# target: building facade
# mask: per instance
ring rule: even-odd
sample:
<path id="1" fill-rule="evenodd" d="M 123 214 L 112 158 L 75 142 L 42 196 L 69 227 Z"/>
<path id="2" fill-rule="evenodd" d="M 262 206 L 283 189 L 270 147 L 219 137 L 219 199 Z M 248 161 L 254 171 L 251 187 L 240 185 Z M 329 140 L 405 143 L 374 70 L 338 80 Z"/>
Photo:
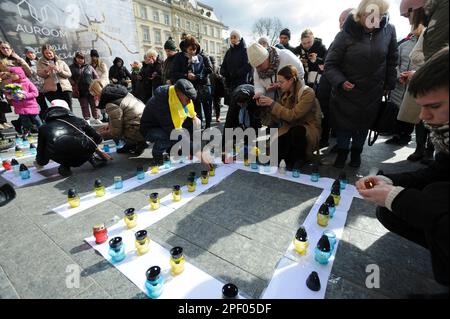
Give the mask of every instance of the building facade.
<path id="1" fill-rule="evenodd" d="M 211 7 L 194 0 L 133 0 L 134 13 L 136 18 L 136 26 L 140 52 L 142 56 L 150 49 L 155 49 L 161 56 L 165 57 L 164 48 L 164 43 L 171 37 L 178 45 L 181 41 L 181 36 L 183 32 L 195 36 L 206 53 L 211 56 L 214 56 L 220 64 L 223 59 L 226 49 L 225 43 L 222 34 L 227 28 L 217 17 Z"/>

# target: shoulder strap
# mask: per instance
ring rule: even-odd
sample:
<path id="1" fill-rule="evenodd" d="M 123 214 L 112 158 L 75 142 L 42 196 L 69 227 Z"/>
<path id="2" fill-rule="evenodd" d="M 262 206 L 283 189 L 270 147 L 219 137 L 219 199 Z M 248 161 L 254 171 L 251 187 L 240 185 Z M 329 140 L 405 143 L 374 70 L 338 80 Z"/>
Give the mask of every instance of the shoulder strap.
<path id="1" fill-rule="evenodd" d="M 61 119 L 57 119 L 58 121 L 63 122 L 74 128 L 76 130 L 81 133 L 85 136 L 94 144 L 96 148 L 98 148 L 98 144 L 90 137 L 84 132 L 82 131 L 78 128 L 72 124 L 66 121 Z"/>

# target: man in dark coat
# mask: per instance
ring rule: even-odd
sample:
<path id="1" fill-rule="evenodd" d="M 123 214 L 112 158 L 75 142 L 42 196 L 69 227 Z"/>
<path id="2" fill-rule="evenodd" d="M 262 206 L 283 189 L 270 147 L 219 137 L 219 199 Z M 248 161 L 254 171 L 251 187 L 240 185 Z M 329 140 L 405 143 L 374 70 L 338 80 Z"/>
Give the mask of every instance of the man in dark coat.
<path id="1" fill-rule="evenodd" d="M 225 97 L 225 104 L 229 106 L 231 93 L 240 85 L 245 84 L 250 84 L 249 80 L 252 72 L 252 68 L 248 60 L 246 44 L 244 39 L 240 37 L 240 34 L 236 31 L 232 31 L 231 36 L 232 40 L 230 46 L 225 55 L 220 70 L 220 74 L 224 77 L 225 81 L 226 94 Z"/>
<path id="2" fill-rule="evenodd" d="M 395 27 L 388 23 L 387 12 L 380 12 L 379 26 L 366 26 L 369 20 L 363 17 L 365 11 L 352 14 L 347 19 L 342 30 L 336 37 L 328 53 L 325 64 L 325 74 L 333 87 L 332 96 L 330 104 L 330 114 L 331 126 L 336 130 L 338 146 L 338 154 L 334 166 L 338 168 L 344 168 L 350 148 L 350 140 L 352 140 L 350 166 L 356 168 L 361 165 L 361 155 L 368 132 L 376 119 L 379 111 L 383 94 L 395 88 L 397 73 L 396 68 L 398 61 L 398 53 Z"/>
<path id="3" fill-rule="evenodd" d="M 45 124 L 39 128 L 36 162 L 37 167 L 47 165 L 50 160 L 60 164 L 58 171 L 64 177 L 71 175 L 71 167 L 78 167 L 89 161 L 95 168 L 106 165 L 106 161 L 94 157 L 98 144 L 102 142 L 102 137 L 84 120 L 75 116 L 70 110 L 66 102 L 62 100 L 53 100 L 51 106 L 45 114 Z"/>
<path id="4" fill-rule="evenodd" d="M 417 103 L 421 106 L 420 118 L 431 131 L 431 137 L 437 153 L 434 163 L 428 167 L 414 172 L 373 176 L 366 177 L 357 182 L 356 186 L 361 195 L 367 200 L 377 204 L 377 219 L 389 230 L 428 249 L 431 255 L 433 271 L 436 281 L 448 287 L 449 281 L 449 202 L 448 198 L 449 188 L 449 83 L 448 77 L 449 69 L 449 50 L 448 46 L 435 55 L 419 69 L 410 82 L 409 91 L 415 98 Z"/>
<path id="5" fill-rule="evenodd" d="M 280 49 L 285 49 L 289 50 L 293 53 L 297 55 L 296 48 L 292 47 L 289 43 L 289 42 L 291 38 L 291 32 L 288 28 L 284 28 L 286 29 L 281 30 L 279 37 L 279 43 L 275 46 Z"/>

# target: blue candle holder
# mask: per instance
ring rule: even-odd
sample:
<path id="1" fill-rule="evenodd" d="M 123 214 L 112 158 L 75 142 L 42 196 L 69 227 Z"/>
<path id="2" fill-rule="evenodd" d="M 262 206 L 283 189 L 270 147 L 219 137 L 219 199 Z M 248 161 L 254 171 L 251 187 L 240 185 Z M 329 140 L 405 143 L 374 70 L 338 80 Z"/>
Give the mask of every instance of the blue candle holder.
<path id="1" fill-rule="evenodd" d="M 166 154 L 165 154 L 163 158 L 163 163 L 164 169 L 170 169 L 171 167 L 171 163 L 170 156 Z"/>
<path id="2" fill-rule="evenodd" d="M 312 167 L 311 181 L 314 182 L 318 182 L 320 178 L 320 174 L 318 165 L 314 164 L 310 166 Z"/>
<path id="3" fill-rule="evenodd" d="M 327 236 L 322 236 L 317 245 L 315 249 L 315 260 L 320 264 L 324 265 L 328 264 L 330 258 L 332 253 L 331 250 L 330 243 Z"/>
<path id="4" fill-rule="evenodd" d="M 21 164 L 19 169 L 21 178 L 23 180 L 30 179 L 30 172 L 26 166 L 25 164 Z"/>
<path id="5" fill-rule="evenodd" d="M 126 256 L 125 251 L 125 247 L 124 245 L 121 237 L 115 237 L 109 241 L 109 247 L 110 245 L 109 252 L 110 257 L 111 255 L 112 261 L 113 263 L 117 263 L 122 261 L 124 260 Z"/>
<path id="6" fill-rule="evenodd" d="M 298 169 L 293 169 L 292 172 L 292 176 L 295 178 L 300 178 L 300 170 Z"/>
<path id="7" fill-rule="evenodd" d="M 11 161 L 11 165 L 14 173 L 19 174 L 20 170 L 20 166 L 19 162 L 15 159 L 12 159 Z"/>
<path id="8" fill-rule="evenodd" d="M 106 143 L 103 147 L 103 151 L 106 153 L 110 153 L 110 146 L 107 144 Z"/>
<path id="9" fill-rule="evenodd" d="M 30 146 L 30 142 L 26 139 L 25 138 L 22 142 L 22 148 L 29 148 Z"/>
<path id="10" fill-rule="evenodd" d="M 271 172 L 271 168 L 270 164 L 266 164 L 265 166 L 264 164 L 264 172 L 266 173 L 270 173 Z"/>
<path id="11" fill-rule="evenodd" d="M 136 171 L 136 175 L 138 180 L 142 180 L 145 179 L 145 172 L 143 167 L 138 167 Z"/>
<path id="12" fill-rule="evenodd" d="M 328 207 L 330 218 L 333 218 L 336 211 L 335 202 L 334 198 L 331 195 L 327 198 L 326 203 L 326 204 Z"/>
<path id="13" fill-rule="evenodd" d="M 325 230 L 323 233 L 323 235 L 327 237 L 329 241 L 330 245 L 331 251 L 334 251 L 335 246 L 337 239 L 336 240 L 336 235 L 333 231 L 329 230 Z"/>
<path id="14" fill-rule="evenodd" d="M 30 145 L 29 151 L 30 149 L 30 154 L 34 156 L 35 155 L 37 155 L 37 150 L 36 146 L 32 143 Z"/>
<path id="15" fill-rule="evenodd" d="M 348 183 L 348 180 L 346 175 L 345 172 L 341 172 L 339 176 L 340 185 L 340 189 L 342 190 L 346 190 L 345 189 Z"/>
<path id="16" fill-rule="evenodd" d="M 145 283 L 145 286 L 148 293 L 148 295 L 151 299 L 155 299 L 159 297 L 162 293 L 164 288 L 164 278 L 161 273 L 161 268 L 158 266 L 153 266 L 147 270 L 146 275 L 147 279 Z"/>
<path id="17" fill-rule="evenodd" d="M 121 176 L 115 176 L 114 179 L 114 188 L 117 189 L 122 189 L 123 187 L 123 181 Z"/>
<path id="18" fill-rule="evenodd" d="M 258 170 L 259 166 L 257 162 L 252 162 L 251 165 L 251 169 L 256 170 Z"/>
<path id="19" fill-rule="evenodd" d="M 17 145 L 22 146 L 23 141 L 22 137 L 16 136 L 15 140 L 16 144 Z"/>

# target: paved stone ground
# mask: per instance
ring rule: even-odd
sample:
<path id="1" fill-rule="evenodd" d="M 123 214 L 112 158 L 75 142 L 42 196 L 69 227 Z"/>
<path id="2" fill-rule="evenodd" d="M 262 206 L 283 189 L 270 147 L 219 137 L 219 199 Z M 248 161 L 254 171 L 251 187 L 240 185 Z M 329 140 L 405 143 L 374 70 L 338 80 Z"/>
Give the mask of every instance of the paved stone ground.
<path id="1" fill-rule="evenodd" d="M 112 181 L 113 176 L 120 174 L 125 178 L 131 177 L 138 164 L 146 165 L 150 156 L 149 148 L 140 158 L 129 158 L 118 154 L 111 165 L 95 172 L 88 164 L 75 170 L 72 177 L 50 179 L 41 183 L 17 189 L 17 198 L 7 206 L 0 209 L 0 298 L 146 298 L 143 293 L 83 240 L 90 235 L 92 225 L 102 221 L 112 226 L 114 217 L 130 206 L 140 208 L 147 204 L 146 196 L 150 191 L 158 191 L 162 196 L 169 194 L 171 185 L 185 182 L 185 177 L 192 167 L 183 168 L 67 219 L 50 211 L 66 201 L 64 192 L 74 186 L 83 195 L 91 192 L 93 180 L 100 177 L 106 181 Z M 284 181 L 242 172 L 233 173 L 224 181 L 170 216 L 149 228 L 152 239 L 167 247 L 177 244 L 185 247 L 189 260 L 220 280 L 236 282 L 248 295 L 258 298 L 272 276 L 276 264 L 289 243 L 297 225 L 303 221 L 321 190 Z M 326 297 L 331 299 L 404 298 L 411 294 L 442 292 L 444 288 L 434 283 L 428 251 L 389 232 L 377 221 L 372 204 L 355 199 L 351 208 L 328 285 Z M 374 147 L 366 147 L 363 156 L 363 165 L 359 170 L 345 169 L 352 182 L 368 173 L 371 168 L 378 167 L 386 172 L 410 170 L 420 167 L 405 160 L 414 149 L 414 144 L 401 148 L 385 145 L 382 138 Z M 371 264 L 379 265 L 381 272 L 380 289 L 366 289 L 366 267 Z M 80 286 L 76 289 L 65 288 L 68 265 L 78 265 L 82 268 Z M 331 166 L 334 156 L 325 152 L 323 159 L 322 175 L 335 178 L 339 172 Z M 76 113 L 80 114 L 80 107 L 76 104 Z M 222 114 L 222 122 L 226 113 L 225 107 Z M 201 170 L 198 164 L 194 169 Z"/>

